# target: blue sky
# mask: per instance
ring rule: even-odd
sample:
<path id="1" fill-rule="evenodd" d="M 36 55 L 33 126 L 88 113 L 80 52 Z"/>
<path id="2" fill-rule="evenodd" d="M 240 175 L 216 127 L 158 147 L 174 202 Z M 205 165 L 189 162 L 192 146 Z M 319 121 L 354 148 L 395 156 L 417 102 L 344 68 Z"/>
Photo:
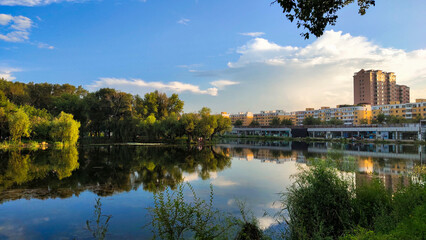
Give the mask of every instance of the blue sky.
<path id="1" fill-rule="evenodd" d="M 426 27 L 426 0 L 401 1 L 397 0 L 377 1 L 377 5 L 369 10 L 365 16 L 358 16 L 356 3 L 340 11 L 337 26 L 331 26 L 323 37 L 304 40 L 299 34 L 303 31 L 287 20 L 278 5 L 270 5 L 271 0 L 248 0 L 244 1 L 214 0 L 173 0 L 168 1 L 150 0 L 87 0 L 83 1 L 63 0 L 0 0 L 0 75 L 13 81 L 30 82 L 71 83 L 95 90 L 101 87 L 111 87 L 141 95 L 155 89 L 168 93 L 177 92 L 185 102 L 185 111 L 194 111 L 204 106 L 211 107 L 214 112 L 226 111 L 230 112 L 281 109 L 292 111 L 308 107 L 331 106 L 344 103 L 352 103 L 352 77 L 354 72 L 362 68 L 379 69 L 396 72 L 398 83 L 410 85 L 413 99 L 426 97 Z"/>

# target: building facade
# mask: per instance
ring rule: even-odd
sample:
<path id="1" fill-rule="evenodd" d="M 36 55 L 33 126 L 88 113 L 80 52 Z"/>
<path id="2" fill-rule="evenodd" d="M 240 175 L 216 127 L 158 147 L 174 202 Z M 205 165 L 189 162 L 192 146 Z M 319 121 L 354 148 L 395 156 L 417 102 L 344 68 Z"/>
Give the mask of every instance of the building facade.
<path id="1" fill-rule="evenodd" d="M 408 86 L 402 85 L 396 85 L 397 101 L 399 101 L 401 103 L 410 103 L 410 88 Z"/>
<path id="2" fill-rule="evenodd" d="M 271 111 L 261 111 L 260 113 L 254 114 L 254 120 L 258 122 L 261 126 L 269 126 L 271 125 L 274 118 L 278 118 L 280 122 L 285 119 L 287 119 L 291 120 L 293 125 L 297 124 L 296 123 L 296 117 L 294 113 L 284 112 L 286 111 L 280 110 L 275 110 Z"/>
<path id="3" fill-rule="evenodd" d="M 229 117 L 231 120 L 232 124 L 235 124 L 239 119 L 242 123 L 242 126 L 248 126 L 253 120 L 253 113 L 251 112 L 240 112 L 236 114 L 230 114 Z"/>
<path id="4" fill-rule="evenodd" d="M 373 106 L 378 105 L 385 105 L 395 101 L 405 102 L 409 103 L 409 88 L 404 85 L 396 85 L 396 75 L 392 72 L 384 72 L 380 70 L 366 70 L 362 69 L 354 74 L 354 105 L 363 104 L 369 104 Z"/>
<path id="5" fill-rule="evenodd" d="M 304 111 L 300 111 L 296 112 L 297 125 L 303 125 L 303 120 L 307 117 L 312 117 L 321 120 L 322 122 L 326 122 L 335 119 L 340 120 L 346 125 L 357 125 L 370 123 L 371 117 L 371 105 L 365 105 L 363 106 L 343 106 L 345 107 L 337 106 L 336 108 L 322 107 L 316 110 L 312 108 L 308 108 Z"/>
<path id="6" fill-rule="evenodd" d="M 397 101 L 391 103 L 393 104 L 385 105 L 372 106 L 372 119 L 377 119 L 378 114 L 382 114 L 386 116 L 392 116 L 399 117 L 405 119 L 415 119 L 419 118 L 426 119 L 426 99 L 416 99 L 416 103 L 400 103 Z"/>

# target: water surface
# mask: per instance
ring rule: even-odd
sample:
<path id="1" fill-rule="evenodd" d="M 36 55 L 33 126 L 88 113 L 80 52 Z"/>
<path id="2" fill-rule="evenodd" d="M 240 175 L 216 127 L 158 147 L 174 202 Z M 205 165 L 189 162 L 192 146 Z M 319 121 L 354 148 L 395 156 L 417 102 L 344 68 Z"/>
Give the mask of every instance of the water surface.
<path id="1" fill-rule="evenodd" d="M 415 166 L 425 163 L 425 148 L 412 145 L 390 145 L 315 143 L 272 141 L 228 140 L 211 147 L 199 148 L 170 147 L 116 146 L 98 146 L 75 148 L 65 150 L 25 151 L 9 151 L 0 154 L 0 239 L 92 239 L 92 233 L 86 228 L 86 221 L 93 219 L 95 200 L 101 198 L 103 214 L 112 216 L 108 229 L 107 239 L 137 239 L 150 237 L 149 228 L 141 228 L 148 223 L 146 208 L 152 206 L 154 193 L 169 187 L 173 189 L 180 183 L 187 181 L 195 188 L 199 196 L 208 197 L 210 184 L 214 185 L 214 203 L 217 208 L 239 215 L 239 210 L 235 200 L 243 200 L 259 219 L 261 226 L 265 228 L 274 223 L 272 218 L 264 215 L 265 211 L 273 214 L 279 207 L 279 193 L 284 191 L 292 182 L 291 176 L 297 173 L 299 165 L 309 164 L 309 159 L 323 157 L 331 151 L 340 153 L 350 167 L 360 171 L 354 174 L 356 181 L 368 180 L 372 174 L 379 174 L 389 189 L 395 189 L 401 182 L 401 177 L 410 174 Z"/>

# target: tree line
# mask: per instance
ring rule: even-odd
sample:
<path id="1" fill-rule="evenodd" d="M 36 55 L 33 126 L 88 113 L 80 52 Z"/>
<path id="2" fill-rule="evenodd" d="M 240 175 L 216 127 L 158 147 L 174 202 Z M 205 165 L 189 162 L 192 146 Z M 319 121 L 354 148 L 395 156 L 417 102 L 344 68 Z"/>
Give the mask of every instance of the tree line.
<path id="1" fill-rule="evenodd" d="M 20 123 L 28 122 L 24 115 L 28 116 L 29 124 L 24 124 L 26 131 L 22 131 L 18 141 L 21 137 L 51 140 L 59 139 L 60 134 L 51 132 L 57 127 L 53 127 L 54 116 L 58 116 L 55 124 L 62 122 L 72 126 L 71 120 L 75 120 L 73 140 L 75 138 L 75 127 L 77 127 L 77 136 L 88 138 L 106 138 L 116 141 L 163 140 L 174 140 L 179 137 L 187 137 L 189 142 L 198 139 L 208 140 L 229 130 L 231 126 L 230 120 L 219 115 L 212 114 L 210 109 L 204 108 L 195 113 L 183 113 L 184 102 L 180 100 L 177 94 L 167 95 L 158 91 L 147 93 L 143 97 L 123 92 L 110 88 L 103 88 L 91 93 L 80 86 L 77 87 L 69 84 L 29 83 L 11 82 L 0 78 L 0 95 L 2 99 L 1 111 L 6 115 L 0 122 L 2 129 L 0 134 L 3 139 L 14 138 L 9 128 L 13 122 L 10 117 L 12 111 L 7 111 L 6 104 L 17 110 L 12 113 L 21 119 Z M 72 135 L 68 132 L 68 138 Z"/>
<path id="2" fill-rule="evenodd" d="M 29 105 L 25 105 L 19 106 L 13 103 L 6 98 L 4 93 L 0 90 L 0 138 L 2 141 L 9 140 L 20 143 L 22 138 L 47 140 L 50 141 L 59 142 L 63 145 L 76 145 L 79 135 L 80 123 L 74 119 L 72 114 L 68 114 L 62 111 L 56 116 L 43 109 L 41 110 Z"/>

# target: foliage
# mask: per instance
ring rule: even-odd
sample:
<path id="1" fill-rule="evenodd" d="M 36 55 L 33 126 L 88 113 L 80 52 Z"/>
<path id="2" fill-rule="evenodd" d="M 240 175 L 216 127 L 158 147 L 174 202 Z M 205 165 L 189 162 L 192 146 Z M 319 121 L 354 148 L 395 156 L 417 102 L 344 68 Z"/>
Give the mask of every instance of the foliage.
<path id="1" fill-rule="evenodd" d="M 307 116 L 309 117 L 305 117 L 303 121 L 303 125 L 307 126 L 312 125 L 321 125 L 322 123 L 320 119 L 312 117 L 313 116 Z"/>
<path id="2" fill-rule="evenodd" d="M 368 228 L 372 226 L 376 223 L 378 219 L 387 216 L 390 212 L 391 208 L 392 196 L 390 192 L 386 190 L 384 185 L 382 181 L 378 178 L 374 178 L 369 182 L 359 182 L 355 190 L 354 209 L 354 218 L 356 223 L 360 226 L 364 228 Z"/>
<path id="3" fill-rule="evenodd" d="M 258 221 L 251 211 L 246 209 L 245 203 L 237 200 L 237 203 L 239 207 L 242 219 L 241 219 L 239 224 L 241 227 L 235 239 L 238 240 L 256 240 L 267 239 L 263 232 L 259 227 Z"/>
<path id="4" fill-rule="evenodd" d="M 208 108 L 204 107 L 199 111 L 200 118 L 197 125 L 195 129 L 197 136 L 201 137 L 205 139 L 210 139 L 214 132 L 215 128 L 217 128 L 217 120 L 214 116 L 210 115 L 211 110 Z"/>
<path id="5" fill-rule="evenodd" d="M 258 121 L 254 120 L 249 124 L 249 126 L 254 127 L 260 126 L 260 123 Z"/>
<path id="6" fill-rule="evenodd" d="M 10 136 L 9 123 L 10 116 L 20 108 L 27 114 L 33 130 L 32 135 L 22 133 L 21 137 L 33 137 L 40 140 L 62 141 L 65 145 L 70 144 L 75 144 L 76 140 L 75 134 L 86 137 L 105 138 L 120 142 L 150 140 L 159 141 L 163 140 L 172 141 L 180 137 L 187 137 L 189 144 L 194 139 L 209 140 L 230 130 L 231 126 L 230 119 L 217 115 L 213 115 L 209 109 L 203 108 L 197 113 L 182 114 L 184 102 L 180 100 L 177 94 L 173 94 L 169 97 L 164 93 L 156 91 L 146 94 L 142 97 L 108 88 L 102 88 L 94 92 L 88 92 L 80 86 L 76 87 L 68 84 L 61 85 L 44 83 L 40 84 L 12 82 L 0 78 L 0 136 L 4 139 Z M 61 115 L 56 119 L 52 118 Z M 15 138 L 20 138 L 17 134 Z"/>
<path id="7" fill-rule="evenodd" d="M 213 188 L 210 184 L 210 192 L 209 201 L 201 200 L 196 194 L 192 186 L 188 183 L 187 185 L 192 195 L 192 202 L 186 202 L 184 196 L 184 184 L 179 185 L 177 190 L 173 191 L 167 189 L 163 192 L 154 195 L 154 207 L 148 208 L 151 219 L 151 225 L 154 238 L 175 240 L 191 237 L 195 239 L 208 239 L 225 238 L 231 228 L 234 227 L 234 218 L 213 208 Z"/>
<path id="8" fill-rule="evenodd" d="M 40 180 L 54 175 L 56 179 L 61 180 L 71 176 L 72 172 L 79 168 L 78 156 L 79 156 L 77 149 L 73 146 L 62 150 L 55 150 L 34 154 L 30 152 L 24 152 L 20 150 L 6 152 L 0 155 L 0 164 L 2 164 L 0 170 L 0 191 L 21 185 L 29 183 L 36 180 Z M 53 184 L 48 188 L 52 188 L 54 184 Z"/>
<path id="9" fill-rule="evenodd" d="M 230 118 L 224 117 L 221 115 L 217 115 L 215 116 L 217 124 L 216 128 L 214 128 L 214 133 L 213 131 L 212 137 L 216 135 L 217 134 L 221 135 L 232 130 L 232 124 Z"/>
<path id="10" fill-rule="evenodd" d="M 281 125 L 290 126 L 294 125 L 293 124 L 293 121 L 292 123 L 291 119 L 284 119 L 281 121 Z"/>
<path id="11" fill-rule="evenodd" d="M 271 122 L 270 125 L 273 126 L 277 126 L 281 124 L 281 122 L 279 118 L 275 117 L 274 117 Z"/>
<path id="12" fill-rule="evenodd" d="M 330 119 L 329 122 L 328 120 L 326 124 L 331 125 L 343 125 L 344 123 L 342 120 L 334 118 Z"/>
<path id="13" fill-rule="evenodd" d="M 9 125 L 9 130 L 13 141 L 18 141 L 20 142 L 22 137 L 29 137 L 31 129 L 30 130 L 31 124 L 28 116 L 22 109 L 18 108 L 16 112 L 11 114 L 8 119 Z"/>
<path id="14" fill-rule="evenodd" d="M 301 34 L 306 40 L 312 34 L 319 38 L 323 34 L 327 25 L 335 25 L 338 17 L 337 15 L 337 11 L 346 6 L 356 1 L 354 0 L 331 0 L 323 1 L 301 0 L 277 0 L 272 3 L 278 3 L 282 7 L 287 19 L 291 21 L 297 20 L 296 25 L 298 28 L 302 27 L 308 30 L 306 32 Z M 375 5 L 375 0 L 356 0 L 359 7 L 359 15 L 364 15 L 369 7 Z"/>
<path id="15" fill-rule="evenodd" d="M 73 115 L 62 112 L 61 112 L 58 118 L 54 119 L 52 123 L 52 127 L 50 131 L 50 134 L 52 138 L 56 141 L 60 141 L 66 145 L 74 145 L 76 144 L 79 137 L 79 133 L 80 123 L 73 119 Z"/>
<path id="16" fill-rule="evenodd" d="M 344 157 L 336 152 L 329 154 L 330 159 L 322 160 L 313 160 L 312 165 L 305 169 L 297 176 L 294 183 L 282 197 L 283 206 L 288 215 L 282 216 L 287 223 L 289 232 L 287 237 L 291 239 L 391 239 L 424 239 L 426 235 L 426 210 L 426 189 L 424 183 L 424 169 L 417 167 L 410 183 L 405 186 L 401 185 L 399 189 L 393 194 L 387 190 L 378 176 L 371 176 L 370 180 L 363 181 L 357 179 L 355 187 L 353 180 L 345 178 L 344 174 L 338 173 L 335 167 L 341 168 L 341 163 L 335 163 L 335 159 Z"/>
<path id="17" fill-rule="evenodd" d="M 118 146 L 110 148 L 99 146 L 79 149 L 71 147 L 57 149 L 53 148 L 47 151 L 33 151 L 21 150 L 5 152 L 0 151 L 0 192 L 3 188 L 12 190 L 22 188 L 50 189 L 48 193 L 44 191 L 35 191 L 32 197 L 39 198 L 72 196 L 87 190 L 93 191 L 100 196 L 105 196 L 142 187 L 145 191 L 154 192 L 164 191 L 168 187 L 175 190 L 178 185 L 184 182 L 185 172 L 197 175 L 199 178 L 206 179 L 210 178 L 212 173 L 223 171 L 231 166 L 231 158 L 226 155 L 221 148 L 212 147 L 200 149 L 194 147 L 188 148 L 183 146 L 177 147 L 148 147 Z M 141 176 L 135 180 L 134 175 Z"/>
<path id="18" fill-rule="evenodd" d="M 353 222 L 352 217 L 352 212 L 351 195 L 348 190 L 349 184 L 345 181 L 339 178 L 335 170 L 329 167 L 322 161 L 318 161 L 310 168 L 298 174 L 294 183 L 283 196 L 283 201 L 284 207 L 288 212 L 290 235 L 290 239 L 314 239 L 330 237 L 335 238 L 341 235 L 351 228 Z"/>
<path id="19" fill-rule="evenodd" d="M 239 127 L 243 125 L 243 121 L 241 120 L 236 120 L 234 124 L 234 126 Z"/>
<path id="20" fill-rule="evenodd" d="M 381 124 L 385 122 L 386 116 L 382 113 L 381 113 L 377 115 L 375 119 L 373 119 L 373 123 L 377 123 Z"/>

